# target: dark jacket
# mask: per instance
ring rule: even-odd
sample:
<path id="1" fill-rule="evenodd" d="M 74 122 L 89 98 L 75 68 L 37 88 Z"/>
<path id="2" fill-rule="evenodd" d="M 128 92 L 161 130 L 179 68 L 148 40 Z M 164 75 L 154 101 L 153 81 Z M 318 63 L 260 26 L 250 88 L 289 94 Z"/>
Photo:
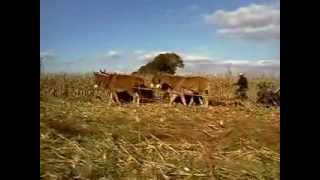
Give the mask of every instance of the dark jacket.
<path id="1" fill-rule="evenodd" d="M 238 85 L 239 87 L 239 89 L 248 89 L 248 82 L 247 78 L 246 78 L 242 76 L 241 75 L 238 81 L 235 85 Z"/>

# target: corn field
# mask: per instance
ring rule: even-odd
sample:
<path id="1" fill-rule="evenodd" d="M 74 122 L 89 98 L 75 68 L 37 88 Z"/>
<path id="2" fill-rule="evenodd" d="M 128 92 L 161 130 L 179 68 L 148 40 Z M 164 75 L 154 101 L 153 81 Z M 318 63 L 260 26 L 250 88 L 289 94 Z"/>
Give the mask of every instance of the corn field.
<path id="1" fill-rule="evenodd" d="M 40 98 L 52 97 L 56 97 L 69 99 L 73 99 L 92 100 L 99 96 L 100 97 L 104 97 L 105 95 L 103 91 L 99 90 L 93 88 L 94 84 L 94 79 L 92 74 L 77 75 L 63 74 L 42 74 L 40 82 Z M 227 101 L 233 98 L 235 89 L 236 87 L 232 85 L 237 81 L 237 77 L 229 76 L 205 76 L 210 80 L 210 84 L 211 90 L 209 95 L 211 100 L 218 101 Z M 249 97 L 253 100 L 256 98 L 257 86 L 260 82 L 270 82 L 276 86 L 280 83 L 275 80 L 271 79 L 254 78 L 256 79 L 249 80 Z M 144 77 L 147 82 L 151 82 L 151 77 Z"/>

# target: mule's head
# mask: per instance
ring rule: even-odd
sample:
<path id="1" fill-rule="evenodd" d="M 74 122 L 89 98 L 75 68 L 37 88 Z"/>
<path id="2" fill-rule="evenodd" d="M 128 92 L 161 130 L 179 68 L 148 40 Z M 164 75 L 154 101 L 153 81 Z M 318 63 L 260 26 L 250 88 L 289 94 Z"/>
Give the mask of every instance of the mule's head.
<path id="1" fill-rule="evenodd" d="M 102 81 L 102 80 L 99 73 L 95 72 L 94 73 L 94 86 L 93 86 L 95 89 L 99 87 L 101 85 Z"/>
<path id="2" fill-rule="evenodd" d="M 94 82 L 95 82 L 93 87 L 96 89 L 96 88 L 101 87 L 106 80 L 106 79 L 110 76 L 106 74 L 99 72 L 101 73 L 95 72 L 94 73 Z"/>

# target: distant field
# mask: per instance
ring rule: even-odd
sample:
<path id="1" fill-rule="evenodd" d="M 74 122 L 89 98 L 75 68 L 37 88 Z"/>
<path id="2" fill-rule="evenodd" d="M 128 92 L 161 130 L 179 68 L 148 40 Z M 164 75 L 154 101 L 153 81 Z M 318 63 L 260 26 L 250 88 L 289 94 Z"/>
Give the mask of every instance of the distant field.
<path id="1" fill-rule="evenodd" d="M 222 105 L 211 106 L 207 109 L 202 107 L 185 107 L 179 104 L 169 107 L 162 102 L 142 104 L 139 108 L 132 104 L 107 106 L 104 93 L 93 89 L 93 78 L 90 74 L 86 75 L 42 75 L 40 82 L 40 129 L 41 133 L 40 142 L 41 159 L 40 163 L 42 179 L 199 179 L 280 179 L 280 115 L 279 108 L 267 108 L 259 106 L 254 103 L 256 92 L 256 83 L 263 81 L 272 81 L 278 86 L 280 82 L 272 79 L 260 78 L 250 79 L 250 100 L 239 105 L 227 102 L 232 102 L 234 88 L 232 84 L 237 78 L 228 76 L 210 77 L 211 83 L 211 101 L 226 102 Z"/>

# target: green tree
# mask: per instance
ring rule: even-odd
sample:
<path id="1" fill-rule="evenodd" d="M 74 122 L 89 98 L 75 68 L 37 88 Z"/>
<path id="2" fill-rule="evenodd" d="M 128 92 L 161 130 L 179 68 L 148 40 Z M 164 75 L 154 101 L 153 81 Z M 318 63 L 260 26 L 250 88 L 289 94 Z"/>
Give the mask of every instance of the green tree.
<path id="1" fill-rule="evenodd" d="M 174 53 L 163 53 L 165 54 L 160 54 L 156 56 L 153 60 L 145 65 L 141 66 L 138 70 L 137 73 L 144 74 L 150 73 L 153 74 L 158 73 L 162 73 L 175 74 L 178 67 L 179 68 L 183 68 L 184 66 L 184 64 L 182 58 L 178 55 Z"/>

